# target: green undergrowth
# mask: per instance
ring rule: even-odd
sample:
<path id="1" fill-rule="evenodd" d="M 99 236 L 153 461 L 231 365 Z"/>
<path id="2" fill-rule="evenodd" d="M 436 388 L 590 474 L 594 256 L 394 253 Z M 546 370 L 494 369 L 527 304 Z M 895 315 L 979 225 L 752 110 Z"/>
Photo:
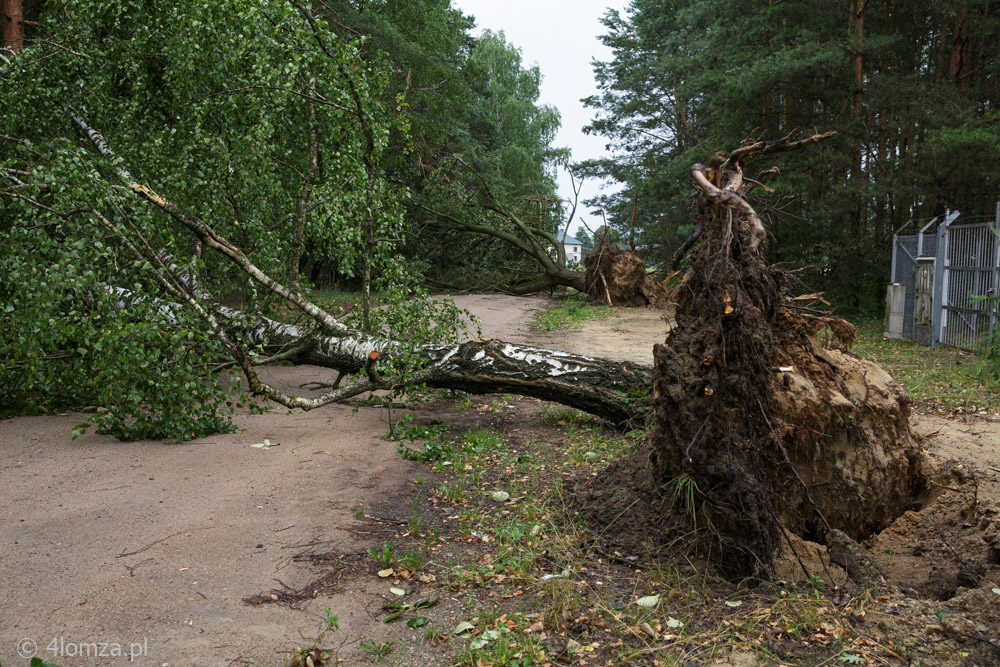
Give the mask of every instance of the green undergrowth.
<path id="1" fill-rule="evenodd" d="M 580 330 L 588 320 L 603 320 L 609 316 L 610 311 L 606 306 L 587 303 L 585 294 L 580 293 L 552 301 L 546 310 L 538 312 L 530 323 L 529 328 L 534 332 L 546 332 L 564 330 Z"/>
<path id="2" fill-rule="evenodd" d="M 334 288 L 314 288 L 309 295 L 310 299 L 319 306 L 328 312 L 335 313 L 340 313 L 351 310 L 357 306 L 361 301 L 361 295 L 360 291 L 346 291 Z"/>
<path id="3" fill-rule="evenodd" d="M 875 320 L 865 320 L 854 323 L 858 331 L 854 352 L 879 364 L 907 389 L 920 409 L 941 413 L 1000 413 L 1000 376 L 997 365 L 972 352 L 946 346 L 934 347 L 922 345 L 906 339 L 884 339 L 882 322 Z"/>

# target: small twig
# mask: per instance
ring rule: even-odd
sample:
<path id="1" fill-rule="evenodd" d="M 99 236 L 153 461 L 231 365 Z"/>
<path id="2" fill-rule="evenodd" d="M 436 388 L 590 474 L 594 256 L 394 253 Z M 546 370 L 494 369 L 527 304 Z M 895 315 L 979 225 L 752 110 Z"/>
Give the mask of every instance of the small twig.
<path id="1" fill-rule="evenodd" d="M 153 558 L 148 558 L 138 562 L 132 566 L 125 566 L 129 573 L 130 577 L 134 576 L 134 571 L 144 564 L 156 560 Z"/>
<path id="2" fill-rule="evenodd" d="M 1000 650 L 1000 645 L 989 639 L 978 635 L 964 632 L 955 632 L 954 634 L 976 640 L 977 641 L 985 643 L 996 649 Z"/>
<path id="3" fill-rule="evenodd" d="M 931 485 L 953 491 L 953 492 L 960 493 L 963 491 L 957 488 L 938 483 L 932 480 L 928 480 Z"/>
<path id="4" fill-rule="evenodd" d="M 388 523 L 398 525 L 409 525 L 410 521 L 399 520 L 380 517 L 368 514 L 364 514 L 362 517 L 376 522 Z"/>
<path id="5" fill-rule="evenodd" d="M 769 187 L 764 185 L 758 181 L 754 179 L 744 176 L 744 180 L 748 183 L 764 190 L 771 193 L 775 192 L 775 189 Z"/>
<path id="6" fill-rule="evenodd" d="M 691 461 L 690 454 L 692 448 L 698 440 L 702 432 L 710 420 L 711 414 L 705 418 L 703 424 L 699 428 L 695 435 L 687 447 L 685 451 L 685 457 L 689 462 Z"/>
<path id="7" fill-rule="evenodd" d="M 955 550 L 944 536 L 941 531 L 936 525 L 934 529 L 941 542 L 953 556 L 960 565 L 965 566 L 965 561 Z"/>
<path id="8" fill-rule="evenodd" d="M 174 537 L 190 531 L 181 531 L 150 543 L 147 545 L 135 551 L 119 554 L 115 558 L 120 558 L 138 554 L 143 552 L 156 545 Z"/>

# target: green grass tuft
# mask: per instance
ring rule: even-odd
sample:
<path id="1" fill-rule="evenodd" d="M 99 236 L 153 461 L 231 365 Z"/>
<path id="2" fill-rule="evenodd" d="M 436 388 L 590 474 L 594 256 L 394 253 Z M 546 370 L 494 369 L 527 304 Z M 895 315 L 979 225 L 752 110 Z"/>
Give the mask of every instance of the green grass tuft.
<path id="1" fill-rule="evenodd" d="M 582 293 L 557 301 L 553 301 L 547 310 L 537 313 L 528 327 L 534 332 L 546 332 L 562 330 L 580 330 L 585 322 L 591 320 L 602 320 L 608 317 L 611 311 L 603 305 L 593 305 L 585 302 L 585 297 Z"/>

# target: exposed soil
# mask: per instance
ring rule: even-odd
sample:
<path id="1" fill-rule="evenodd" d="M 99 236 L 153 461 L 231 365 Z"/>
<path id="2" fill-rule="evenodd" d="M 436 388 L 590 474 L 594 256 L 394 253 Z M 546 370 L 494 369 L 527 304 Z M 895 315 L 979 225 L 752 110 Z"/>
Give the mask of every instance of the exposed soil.
<path id="1" fill-rule="evenodd" d="M 15 650 L 20 639 L 36 641 L 40 656 L 61 666 L 114 664 L 114 660 L 70 657 L 71 645 L 86 642 L 142 643 L 135 665 L 282 665 L 292 647 L 309 643 L 320 630 L 324 607 L 339 615 L 341 629 L 326 641 L 348 665 L 368 662 L 357 643 L 366 637 L 398 642 L 391 658 L 407 665 L 449 664 L 455 653 L 421 646 L 418 630 L 381 622 L 390 584 L 402 585 L 411 596 L 440 596 L 441 602 L 427 615 L 448 630 L 477 602 L 462 592 L 435 589 L 434 582 L 377 578 L 378 564 L 364 552 L 406 533 L 406 524 L 416 510 L 428 520 L 448 521 L 449 508 L 426 502 L 414 481 L 436 484 L 427 467 L 401 458 L 394 443 L 383 440 L 389 416 L 374 408 L 329 407 L 309 413 L 242 415 L 239 432 L 179 444 L 160 442 L 122 443 L 90 433 L 72 441 L 69 433 L 81 414 L 0 421 L 0 471 L 4 500 L 0 506 L 0 663 L 25 664 Z M 1000 424 L 915 415 L 911 425 L 922 439 L 929 482 L 926 491 L 898 521 L 860 545 L 871 564 L 873 598 L 865 623 L 922 650 L 928 664 L 997 664 L 1000 629 L 1000 544 L 997 540 L 1000 493 Z M 667 326 L 657 309 L 622 309 L 578 332 L 531 333 L 526 322 L 547 300 L 494 296 L 458 297 L 482 319 L 483 335 L 652 364 L 652 345 L 663 341 Z M 417 411 L 418 419 L 462 424 L 495 423 L 496 410 L 507 410 L 505 433 L 516 448 L 543 405 L 532 400 L 498 408 L 480 400 L 464 408 L 438 401 Z M 827 547 L 794 539 L 806 567 L 842 590 L 862 588 L 830 559 Z M 607 543 L 630 535 L 649 548 L 666 536 L 651 529 L 647 515 L 644 524 L 621 517 Z M 321 369 L 278 368 L 272 379 L 292 388 L 309 381 L 329 379 Z M 622 481 L 621 503 L 640 495 L 659 503 L 641 469 Z M 805 578 L 795 559 L 788 553 L 779 577 Z M 52 641 L 62 638 L 62 654 L 45 651 Z M 279 445 L 266 450 L 249 447 L 266 439 Z"/>

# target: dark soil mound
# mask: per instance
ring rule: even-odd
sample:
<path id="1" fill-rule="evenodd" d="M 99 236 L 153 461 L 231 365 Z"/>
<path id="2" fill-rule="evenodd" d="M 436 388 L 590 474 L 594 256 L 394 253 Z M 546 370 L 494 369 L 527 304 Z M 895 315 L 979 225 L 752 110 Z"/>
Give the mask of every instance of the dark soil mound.
<path id="1" fill-rule="evenodd" d="M 610 547 L 633 555 L 654 556 L 670 541 L 673 532 L 678 528 L 683 534 L 691 531 L 673 510 L 670 495 L 663 494 L 652 473 L 648 440 L 628 457 L 613 463 L 596 477 L 586 474 L 567 482 L 567 491 L 573 499 L 573 506 L 589 525 L 600 527 L 600 541 Z"/>

